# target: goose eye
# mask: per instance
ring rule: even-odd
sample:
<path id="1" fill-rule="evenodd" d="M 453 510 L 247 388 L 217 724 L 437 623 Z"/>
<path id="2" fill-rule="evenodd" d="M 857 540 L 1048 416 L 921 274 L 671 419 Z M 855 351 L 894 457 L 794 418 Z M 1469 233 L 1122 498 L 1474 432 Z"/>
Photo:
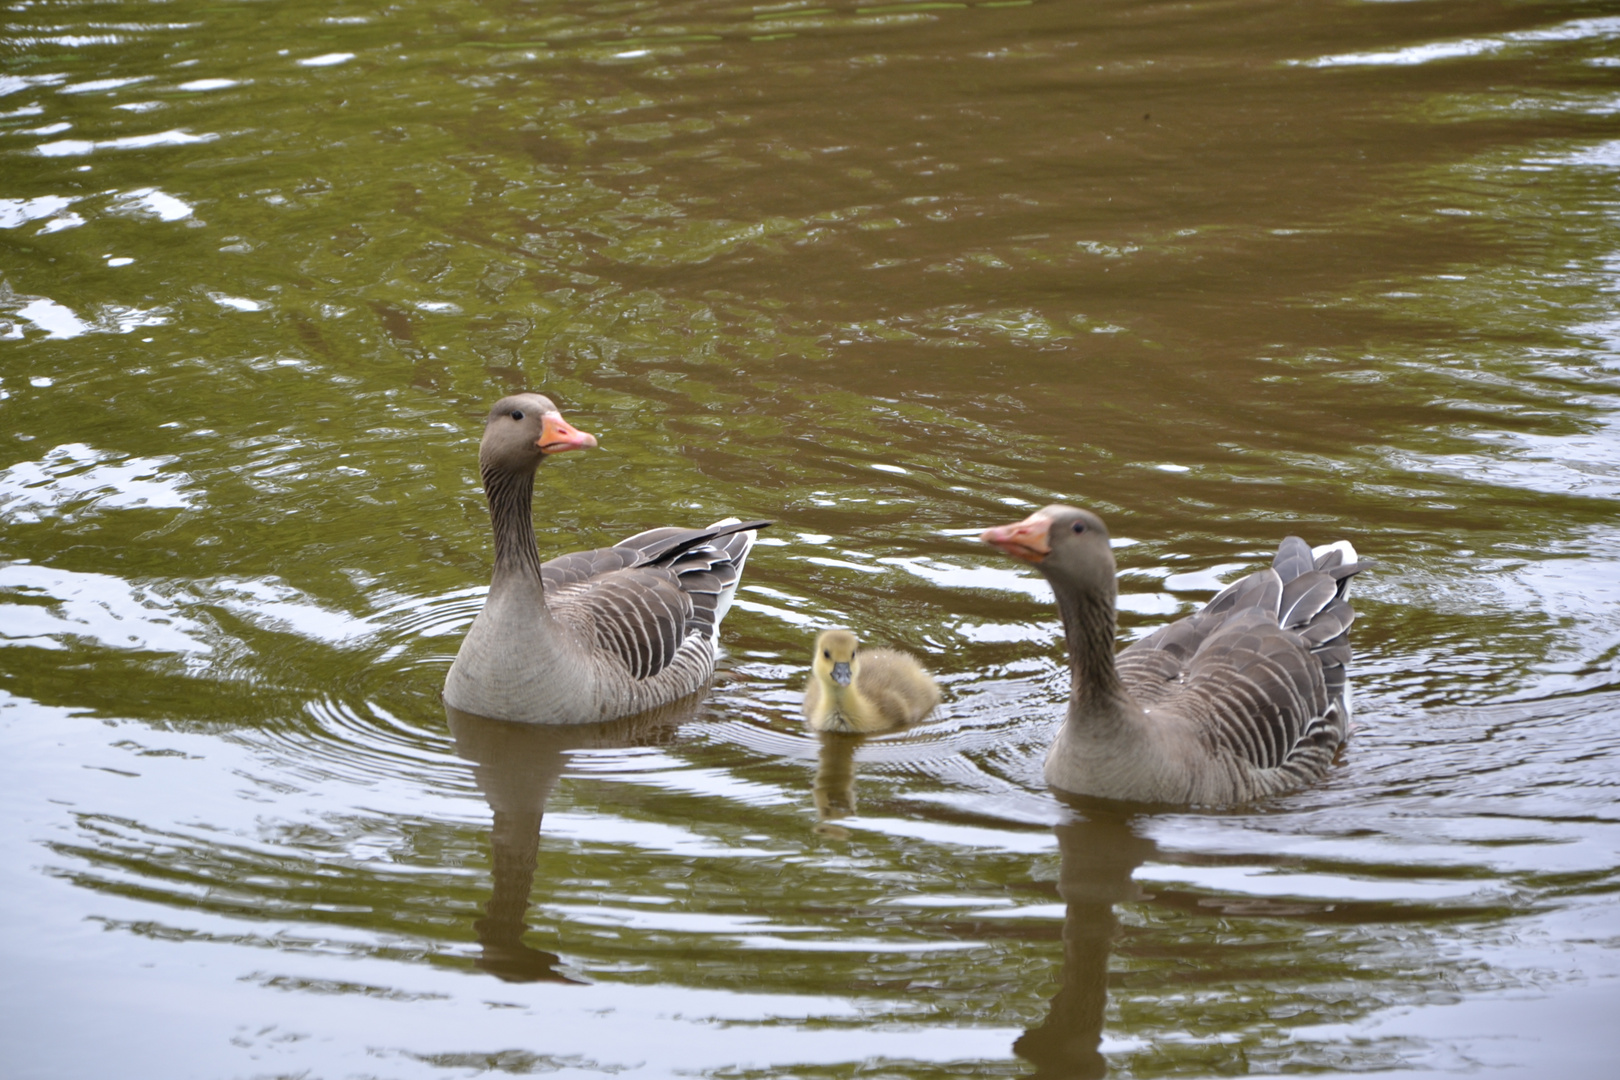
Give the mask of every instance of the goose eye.
<path id="1" fill-rule="evenodd" d="M 824 650 L 823 653 L 824 657 L 831 660 L 831 655 L 829 650 Z"/>
<path id="2" fill-rule="evenodd" d="M 524 417 L 524 413 L 520 410 L 513 410 L 510 415 L 513 420 L 522 420 Z"/>
<path id="3" fill-rule="evenodd" d="M 1076 534 L 1082 533 L 1086 531 L 1086 527 L 1085 522 L 1077 521 L 1072 524 L 1072 532 Z"/>

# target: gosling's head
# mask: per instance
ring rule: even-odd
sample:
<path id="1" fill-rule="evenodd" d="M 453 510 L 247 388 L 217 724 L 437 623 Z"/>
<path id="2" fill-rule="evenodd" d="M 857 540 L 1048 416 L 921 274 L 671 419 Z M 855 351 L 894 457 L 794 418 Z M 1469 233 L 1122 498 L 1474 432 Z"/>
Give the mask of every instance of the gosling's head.
<path id="1" fill-rule="evenodd" d="M 850 685 L 857 671 L 859 642 L 855 635 L 847 630 L 836 629 L 823 632 L 817 639 L 812 671 L 820 678 L 828 678 L 842 687 Z"/>

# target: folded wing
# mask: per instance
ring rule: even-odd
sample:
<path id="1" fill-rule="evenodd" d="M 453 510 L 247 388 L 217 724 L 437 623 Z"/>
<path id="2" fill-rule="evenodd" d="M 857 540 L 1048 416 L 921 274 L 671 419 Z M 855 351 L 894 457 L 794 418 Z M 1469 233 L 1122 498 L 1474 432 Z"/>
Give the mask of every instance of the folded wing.
<path id="1" fill-rule="evenodd" d="M 1270 568 L 1250 574 L 1226 588 L 1199 612 L 1167 626 L 1128 647 L 1115 658 L 1121 679 L 1148 715 L 1190 722 L 1209 751 L 1261 769 L 1303 774 L 1321 770 L 1348 731 L 1345 667 L 1351 657 L 1346 634 L 1355 614 L 1345 597 L 1349 578 L 1362 568 L 1347 542 L 1313 550 L 1295 536 L 1282 543 Z"/>
<path id="2" fill-rule="evenodd" d="M 729 606 L 753 540 L 753 531 L 769 523 L 763 521 L 741 522 L 733 519 L 702 529 L 658 528 L 633 536 L 613 546 L 564 555 L 542 564 L 541 573 L 552 614 L 591 638 L 602 653 L 620 660 L 634 680 L 650 679 L 676 662 L 683 653 L 700 651 L 712 656 L 718 623 Z"/>

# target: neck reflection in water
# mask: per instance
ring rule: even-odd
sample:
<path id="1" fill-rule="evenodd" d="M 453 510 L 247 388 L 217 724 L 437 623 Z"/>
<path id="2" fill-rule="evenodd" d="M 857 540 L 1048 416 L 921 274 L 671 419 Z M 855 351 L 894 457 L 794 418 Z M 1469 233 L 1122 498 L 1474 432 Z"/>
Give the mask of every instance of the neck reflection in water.
<path id="1" fill-rule="evenodd" d="M 1043 1022 L 1029 1030 L 1014 1043 L 1013 1051 L 1036 1066 L 1031 1078 L 1079 1080 L 1106 1076 L 1108 1063 L 1099 1050 L 1107 1002 L 1109 959 L 1119 926 L 1114 904 L 1143 897 L 1140 887 L 1131 877 L 1136 868 L 1155 854 L 1157 845 L 1136 833 L 1131 814 L 1105 804 L 1077 799 L 1070 801 L 1076 817 L 1055 827 L 1061 858 L 1059 893 L 1066 906 L 1063 933 L 1064 952 L 1060 987 Z"/>
<path id="2" fill-rule="evenodd" d="M 1132 875 L 1144 863 L 1161 855 L 1155 842 L 1138 833 L 1139 816 L 1126 805 L 1078 796 L 1062 796 L 1068 808 L 1066 820 L 1054 827 L 1060 850 L 1059 894 L 1065 904 L 1061 983 L 1044 1020 L 1016 1040 L 1012 1050 L 1035 1066 L 1030 1080 L 1082 1080 L 1107 1076 L 1107 1062 L 1100 1049 L 1106 1011 L 1110 956 L 1120 925 L 1113 906 L 1147 898 Z M 857 814 L 855 754 L 870 740 L 865 735 L 821 731 L 813 794 L 818 822 L 816 832 L 848 838 L 850 832 L 829 822 Z"/>
<path id="3" fill-rule="evenodd" d="M 823 822 L 834 819 L 852 816 L 857 812 L 854 758 L 857 748 L 866 741 L 866 736 L 839 732 L 819 732 L 818 764 L 813 783 L 813 795 L 818 819 Z"/>
<path id="4" fill-rule="evenodd" d="M 633 717 L 585 726 L 517 723 L 481 717 L 445 706 L 456 754 L 473 764 L 473 778 L 492 810 L 491 847 L 493 886 L 485 917 L 474 923 L 482 953 L 476 965 L 508 982 L 583 982 L 558 970 L 561 957 L 524 944 L 527 911 L 534 881 L 544 809 L 572 751 L 661 744 L 670 740 L 679 725 L 694 716 L 701 694 Z"/>

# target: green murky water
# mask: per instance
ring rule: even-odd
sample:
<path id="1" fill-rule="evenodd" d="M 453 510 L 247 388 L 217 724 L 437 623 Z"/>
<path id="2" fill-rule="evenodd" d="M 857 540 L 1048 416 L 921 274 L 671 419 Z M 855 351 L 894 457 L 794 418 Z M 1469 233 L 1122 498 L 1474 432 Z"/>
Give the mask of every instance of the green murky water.
<path id="1" fill-rule="evenodd" d="M 1620 186 L 1620 20 L 1606 3 L 786 3 L 205 4 L 15 3 L 0 35 L 0 736 L 4 751 L 2 1036 L 12 1077 L 460 1077 L 492 1073 L 724 1077 L 1201 1076 L 1263 1072 L 1606 1076 L 1620 981 Z M 1357 579 L 1357 732 L 1331 777 L 1311 791 L 1227 814 L 1070 814 L 1042 788 L 1038 764 L 1065 690 L 1046 589 L 971 537 L 1055 498 L 1099 508 L 1121 543 L 1123 633 L 1139 635 L 1198 604 L 1287 533 L 1352 541 L 1380 566 Z M 729 515 L 773 517 L 726 625 L 722 678 L 691 715 L 565 734 L 447 719 L 436 692 L 488 578 L 489 538 L 473 457 L 487 402 L 516 387 L 544 388 L 602 447 L 547 468 L 537 515 L 548 553 Z M 797 720 L 798 689 L 814 629 L 837 622 L 925 655 L 947 687 L 940 719 L 903 737 L 821 744 Z"/>

